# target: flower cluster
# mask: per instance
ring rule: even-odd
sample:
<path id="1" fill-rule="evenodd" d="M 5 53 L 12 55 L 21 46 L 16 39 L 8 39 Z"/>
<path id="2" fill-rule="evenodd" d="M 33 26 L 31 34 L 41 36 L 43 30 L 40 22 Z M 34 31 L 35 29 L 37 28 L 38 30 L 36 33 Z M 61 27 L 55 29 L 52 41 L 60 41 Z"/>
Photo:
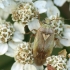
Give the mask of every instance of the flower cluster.
<path id="1" fill-rule="evenodd" d="M 55 68 L 55 70 L 63 70 L 64 69 L 64 70 L 67 70 L 66 63 L 67 62 L 67 59 L 64 56 L 58 55 L 58 56 L 53 55 L 47 58 L 46 60 L 46 64 L 45 65 L 47 65 L 47 66 L 50 65 L 53 66 Z M 47 68 L 46 70 L 48 70 Z M 48 67 L 47 67 L 48 68 Z"/>
<path id="2" fill-rule="evenodd" d="M 16 51 L 15 49 L 15 58 L 14 56 L 15 60 L 16 61 L 20 63 L 27 64 L 25 63 L 32 64 L 33 62 L 33 61 L 32 48 L 28 45 L 29 44 L 25 42 L 23 43 L 22 43 L 18 45 L 20 47 L 17 47 Z"/>
<path id="3" fill-rule="evenodd" d="M 37 13 L 35 8 L 32 3 L 23 3 L 19 4 L 17 8 L 12 12 L 12 20 L 15 21 L 20 21 L 24 24 L 34 19 L 35 17 L 36 19 L 37 14 L 35 13 Z"/>
<path id="4" fill-rule="evenodd" d="M 8 41 L 10 38 L 11 40 L 11 36 L 13 36 L 14 30 L 13 26 L 11 26 L 13 25 L 7 22 L 3 22 L 5 23 L 0 23 L 0 43 L 4 43 Z"/>
<path id="5" fill-rule="evenodd" d="M 55 47 L 61 48 L 65 46 L 70 46 L 70 25 L 66 24 L 65 25 L 64 19 L 60 16 L 61 12 L 59 10 L 55 5 L 59 6 L 61 7 L 66 1 L 69 2 L 69 0 L 51 0 L 0 0 L 0 55 L 4 55 L 4 54 L 10 57 L 14 58 L 15 61 L 11 68 L 11 70 L 52 70 L 68 70 L 66 69 L 70 70 L 70 59 L 67 62 L 67 58 L 62 55 L 50 55 Z M 26 34 L 30 35 L 29 37 L 29 41 L 26 41 Z M 28 33 L 26 33 L 26 31 L 28 28 Z M 41 16 L 45 14 L 45 17 Z M 39 62 L 40 66 L 36 64 L 38 64 Z M 34 37 L 30 37 L 34 35 Z M 70 57 L 70 55 L 69 54 L 69 59 Z M 44 67 L 45 65 L 46 67 L 46 68 Z M 41 19 L 42 18 L 44 19 Z"/>

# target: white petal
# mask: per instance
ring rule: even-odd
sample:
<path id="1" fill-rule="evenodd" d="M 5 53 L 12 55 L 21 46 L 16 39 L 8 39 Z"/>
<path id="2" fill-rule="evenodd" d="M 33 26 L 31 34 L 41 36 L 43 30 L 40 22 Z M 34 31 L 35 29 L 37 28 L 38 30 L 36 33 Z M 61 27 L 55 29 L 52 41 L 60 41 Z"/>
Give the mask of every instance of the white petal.
<path id="1" fill-rule="evenodd" d="M 8 47 L 8 51 L 4 54 L 11 57 L 14 57 L 14 50 L 10 47 Z"/>
<path id="2" fill-rule="evenodd" d="M 53 7 L 49 7 L 47 10 L 47 16 L 50 17 L 51 15 L 55 15 L 58 16 L 56 15 L 60 16 L 60 12 L 56 6 L 51 6 Z"/>
<path id="3" fill-rule="evenodd" d="M 21 0 L 24 2 L 32 2 L 32 0 Z"/>
<path id="4" fill-rule="evenodd" d="M 17 7 L 17 3 L 12 0 L 8 0 L 9 4 L 7 8 L 6 7 L 5 11 L 11 14 L 13 10 Z"/>
<path id="5" fill-rule="evenodd" d="M 0 43 L 0 55 L 2 55 L 6 53 L 8 49 L 8 47 L 7 43 Z"/>
<path id="6" fill-rule="evenodd" d="M 39 13 L 43 13 L 47 11 L 46 6 L 47 2 L 46 4 L 46 1 L 36 1 L 35 3 L 34 1 L 34 6 L 38 9 Z"/>
<path id="7" fill-rule="evenodd" d="M 2 18 L 5 19 L 7 19 L 9 15 L 9 13 L 4 11 L 3 12 Z M 3 17 L 3 15 L 4 15 L 4 16 Z"/>
<path id="8" fill-rule="evenodd" d="M 15 22 L 14 25 L 15 29 L 20 32 L 23 33 L 25 33 L 24 29 L 25 25 L 24 26 L 21 22 L 17 23 L 19 22 Z"/>
<path id="9" fill-rule="evenodd" d="M 39 66 L 35 64 L 34 65 L 37 69 L 38 70 L 43 70 L 43 65 Z"/>
<path id="10" fill-rule="evenodd" d="M 26 2 L 32 2 L 32 0 L 16 0 L 14 1 Z"/>
<path id="11" fill-rule="evenodd" d="M 70 25 L 64 25 L 64 31 L 66 32 L 70 32 Z"/>
<path id="12" fill-rule="evenodd" d="M 24 70 L 37 70 L 35 66 L 34 65 L 26 64 L 25 63 Z"/>
<path id="13" fill-rule="evenodd" d="M 3 4 L 4 3 L 0 3 L 0 8 L 4 9 L 5 8 Z"/>
<path id="14" fill-rule="evenodd" d="M 16 6 L 16 2 L 13 1 L 15 0 L 4 0 L 3 3 L 5 8 L 3 10 L 6 12 L 11 14 L 13 10 Z"/>
<path id="15" fill-rule="evenodd" d="M 69 39 L 70 37 L 70 25 L 64 25 L 64 29 L 63 36 Z"/>
<path id="16" fill-rule="evenodd" d="M 22 42 L 23 38 L 24 40 L 24 35 L 18 31 L 15 31 L 12 39 L 14 42 Z"/>
<path id="17" fill-rule="evenodd" d="M 10 47 L 14 50 L 15 50 L 20 42 L 9 41 L 8 43 L 9 47 Z"/>
<path id="18" fill-rule="evenodd" d="M 54 4 L 56 4 L 58 6 L 62 6 L 66 1 L 67 0 L 54 0 Z"/>
<path id="19" fill-rule="evenodd" d="M 44 8 L 39 8 L 41 9 L 38 9 L 39 14 L 44 13 L 48 10 Z"/>
<path id="20" fill-rule="evenodd" d="M 54 5 L 52 1 L 51 0 L 47 0 L 46 8 L 48 8 Z"/>
<path id="21" fill-rule="evenodd" d="M 68 70 L 70 70 L 70 58 L 67 62 L 67 66 Z"/>
<path id="22" fill-rule="evenodd" d="M 33 29 L 38 30 L 40 28 L 40 24 L 38 19 L 34 19 L 34 20 L 28 23 L 28 27 L 31 32 Z"/>
<path id="23" fill-rule="evenodd" d="M 42 1 L 44 0 L 40 1 L 35 1 L 34 4 L 37 8 L 41 8 L 44 7 L 45 8 L 47 3 L 45 2 L 47 1 Z"/>
<path id="24" fill-rule="evenodd" d="M 9 13 L 4 11 L 3 9 L 0 9 L 0 17 L 4 19 L 7 19 L 9 15 Z"/>
<path id="25" fill-rule="evenodd" d="M 70 32 L 65 32 L 65 30 L 63 34 L 64 36 L 63 37 L 70 39 Z"/>
<path id="26" fill-rule="evenodd" d="M 60 39 L 60 43 L 65 46 L 70 46 L 70 39 L 63 37 L 63 39 Z"/>
<path id="27" fill-rule="evenodd" d="M 63 44 L 65 46 L 70 46 L 70 25 L 64 25 L 64 30 L 62 39 L 60 39 L 61 44 Z"/>
<path id="28" fill-rule="evenodd" d="M 12 65 L 11 70 L 23 70 L 23 64 L 21 64 L 16 62 Z"/>
<path id="29" fill-rule="evenodd" d="M 4 0 L 3 3 L 5 7 L 9 6 L 9 1 L 11 0 Z"/>

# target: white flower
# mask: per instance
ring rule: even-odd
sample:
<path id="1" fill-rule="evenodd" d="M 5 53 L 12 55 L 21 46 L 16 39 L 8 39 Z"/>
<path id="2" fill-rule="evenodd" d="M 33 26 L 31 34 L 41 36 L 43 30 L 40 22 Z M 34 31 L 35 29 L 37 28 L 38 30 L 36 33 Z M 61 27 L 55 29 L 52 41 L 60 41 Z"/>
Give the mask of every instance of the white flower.
<path id="1" fill-rule="evenodd" d="M 64 21 L 62 21 L 62 18 L 55 15 L 53 15 L 49 17 L 50 22 L 48 24 L 51 25 L 49 26 L 53 28 L 55 36 L 58 37 L 56 36 L 61 36 L 63 32 L 64 28 Z M 46 18 L 45 20 L 47 20 Z M 47 21 L 45 22 L 47 23 Z"/>
<path id="2" fill-rule="evenodd" d="M 67 62 L 67 66 L 68 70 L 70 70 L 70 57 L 69 60 Z"/>
<path id="3" fill-rule="evenodd" d="M 46 62 L 47 63 L 43 64 L 47 66 L 50 65 L 56 69 L 54 70 L 67 70 L 66 64 L 67 60 L 64 56 L 60 55 L 57 56 L 53 55 L 46 58 Z M 47 70 L 47 69 L 46 68 L 46 70 Z"/>
<path id="4" fill-rule="evenodd" d="M 53 1 L 51 0 L 46 0 L 47 4 L 46 3 L 46 8 L 48 8 L 54 5 Z"/>
<path id="5" fill-rule="evenodd" d="M 5 8 L 4 4 L 5 2 L 6 4 L 5 5 L 8 5 L 8 0 L 0 0 L 0 8 L 4 9 Z"/>
<path id="6" fill-rule="evenodd" d="M 35 66 L 30 64 L 26 64 L 24 65 L 17 62 L 15 62 L 12 67 L 11 70 L 37 70 Z"/>
<path id="7" fill-rule="evenodd" d="M 65 46 L 70 46 L 70 25 L 64 25 L 64 29 L 63 36 L 60 40 L 60 43 L 64 45 Z"/>
<path id="8" fill-rule="evenodd" d="M 12 0 L 0 0 L 0 8 L 1 8 L 6 12 L 10 14 L 12 11 L 16 6 L 16 2 L 15 2 Z"/>
<path id="9" fill-rule="evenodd" d="M 8 19 L 6 18 L 10 15 L 8 14 L 11 14 L 13 10 L 16 6 L 17 5 L 16 2 L 15 2 L 12 0 L 0 0 L 0 17 L 4 19 Z"/>
<path id="10" fill-rule="evenodd" d="M 20 4 L 19 4 L 17 8 L 13 11 L 12 16 L 12 20 L 15 21 L 14 25 L 15 29 L 21 32 L 21 33 L 25 33 L 24 28 L 27 24 L 30 31 L 34 29 L 36 29 L 37 30 L 40 26 L 39 20 L 35 18 L 38 18 L 38 15 L 36 10 L 32 3 L 22 3 Z"/>
<path id="11" fill-rule="evenodd" d="M 14 32 L 13 27 L 10 23 L 6 22 L 5 22 L 1 20 L 0 25 L 0 46 L 1 44 L 0 49 L 0 55 L 3 55 L 8 49 L 8 47 L 7 42 L 11 39 L 11 35 L 12 36 Z M 3 49 L 4 49 L 4 50 L 3 51 Z"/>
<path id="12" fill-rule="evenodd" d="M 11 51 L 8 50 L 7 54 L 5 54 L 11 57 L 14 57 L 15 61 L 19 63 L 24 64 L 28 63 L 29 65 L 29 63 L 32 64 L 34 59 L 33 60 L 32 47 L 29 46 L 29 43 L 23 42 L 18 42 L 10 41 L 8 45 L 9 45 L 10 48 L 9 48 Z M 14 52 L 13 56 L 10 56 L 13 51 L 13 54 Z M 8 55 L 9 53 L 10 55 Z"/>
<path id="13" fill-rule="evenodd" d="M 33 21 L 27 23 L 27 24 L 23 24 L 22 22 L 15 22 L 14 25 L 15 30 L 19 31 L 21 33 L 25 34 L 24 26 L 25 27 L 27 25 L 28 25 L 29 30 L 33 32 L 34 34 L 35 32 L 35 31 L 39 29 L 41 25 L 40 24 L 38 19 L 34 19 Z"/>
<path id="14" fill-rule="evenodd" d="M 25 34 L 25 29 L 24 31 L 25 24 L 23 24 L 20 22 L 15 22 L 14 25 L 15 30 L 19 31 L 21 33 Z"/>
<path id="15" fill-rule="evenodd" d="M 35 0 L 34 5 L 38 10 L 38 11 L 40 14 L 46 12 L 47 11 L 46 6 L 47 2 L 42 0 L 43 1 L 36 1 Z"/>
<path id="16" fill-rule="evenodd" d="M 47 0 L 46 3 L 47 1 L 46 8 L 48 8 L 54 5 L 53 1 L 51 0 Z"/>
<path id="17" fill-rule="evenodd" d="M 70 2 L 70 0 L 54 0 L 54 4 L 56 4 L 56 5 L 61 7 L 62 6 L 63 6 L 66 1 L 69 2 Z"/>
<path id="18" fill-rule="evenodd" d="M 54 15 L 55 16 L 51 16 L 48 18 L 52 21 L 50 21 L 50 25 L 54 30 L 54 35 L 55 33 L 54 40 L 54 45 L 58 46 L 57 45 L 58 43 L 59 46 L 63 46 L 61 45 L 66 46 L 70 46 L 70 25 L 65 25 L 63 19 L 60 17 L 58 17 Z M 46 22 L 47 24 L 47 20 L 46 18 Z"/>
<path id="19" fill-rule="evenodd" d="M 67 66 L 68 70 L 70 70 L 70 52 L 68 55 L 68 59 L 69 58 L 67 62 Z"/>
<path id="20" fill-rule="evenodd" d="M 32 0 L 15 0 L 13 1 L 25 2 L 32 2 Z"/>
<path id="21" fill-rule="evenodd" d="M 56 15 L 60 16 L 60 12 L 58 8 L 57 7 L 53 5 L 53 6 L 47 8 L 47 16 L 49 17 L 53 15 L 55 15 L 58 16 Z"/>
<path id="22" fill-rule="evenodd" d="M 46 2 L 47 2 L 46 6 L 47 12 L 46 11 L 47 17 L 54 16 L 52 15 L 58 16 L 56 15 L 60 16 L 60 12 L 58 8 L 55 6 L 51 0 L 47 0 Z"/>
<path id="23" fill-rule="evenodd" d="M 24 69 L 25 70 L 37 70 L 35 66 L 30 64 L 25 64 Z"/>
<path id="24" fill-rule="evenodd" d="M 54 4 L 56 4 L 56 5 L 61 7 L 66 1 L 67 0 L 54 0 Z"/>
<path id="25" fill-rule="evenodd" d="M 12 13 L 12 20 L 15 21 L 20 21 L 24 24 L 25 24 L 30 21 L 31 21 L 35 18 L 37 17 L 37 12 L 33 4 L 34 3 L 24 3 L 26 2 L 22 3 L 18 4 L 18 5 L 14 11 Z"/>
<path id="26" fill-rule="evenodd" d="M 15 62 L 12 67 L 11 70 L 23 70 L 23 67 L 24 65 L 17 62 Z"/>
<path id="27" fill-rule="evenodd" d="M 8 47 L 7 43 L 1 43 L 0 46 L 0 55 L 2 55 L 7 52 L 8 48 Z"/>
<path id="28" fill-rule="evenodd" d="M 6 53 L 4 54 L 11 57 L 14 57 L 16 55 L 14 54 L 16 49 L 18 45 L 18 44 L 22 43 L 20 42 L 9 41 L 8 44 L 9 47 Z"/>
<path id="29" fill-rule="evenodd" d="M 54 33 L 54 47 L 57 47 L 62 48 L 63 47 L 61 43 L 60 44 L 60 39 L 62 36 L 64 29 L 64 22 L 61 17 L 55 16 L 57 15 L 53 15 L 48 18 L 46 18 L 44 22 L 45 22 L 47 27 L 49 24 L 49 27 L 53 29 Z"/>
<path id="30" fill-rule="evenodd" d="M 15 31 L 13 35 L 12 40 L 15 42 L 22 42 L 23 38 L 24 40 L 24 35 L 18 31 Z"/>
<path id="31" fill-rule="evenodd" d="M 5 54 L 11 57 L 14 57 L 15 61 L 16 62 L 12 65 L 11 70 L 37 70 L 35 66 L 33 65 L 34 61 L 33 55 L 32 52 L 32 47 L 29 46 L 29 43 L 24 42 L 14 43 L 13 45 L 13 42 L 9 42 L 9 44 L 10 48 L 8 48 L 12 50 L 10 51 L 9 49 L 8 52 Z"/>
<path id="32" fill-rule="evenodd" d="M 3 19 L 7 19 L 9 15 L 9 13 L 0 8 L 0 17 Z"/>
<path id="33" fill-rule="evenodd" d="M 34 65 L 37 69 L 38 70 L 43 70 L 44 69 L 43 65 L 37 66 L 39 65 L 34 64 Z"/>
<path id="34" fill-rule="evenodd" d="M 28 23 L 28 26 L 29 30 L 33 32 L 34 34 L 34 29 L 37 30 L 39 29 L 41 25 L 40 24 L 38 19 L 34 19 L 34 20 Z"/>
<path id="35" fill-rule="evenodd" d="M 13 40 L 14 42 L 19 42 L 22 41 L 24 39 L 24 36 L 22 34 L 15 31 L 15 30 L 12 24 L 8 22 L 5 21 L 0 19 L 0 55 L 2 55 L 5 54 L 7 51 L 8 50 L 8 43 L 10 40 Z M 16 32 L 16 33 L 15 33 Z M 17 34 L 18 34 L 18 35 Z M 21 37 L 20 37 L 21 36 Z M 17 39 L 17 40 L 16 40 Z"/>

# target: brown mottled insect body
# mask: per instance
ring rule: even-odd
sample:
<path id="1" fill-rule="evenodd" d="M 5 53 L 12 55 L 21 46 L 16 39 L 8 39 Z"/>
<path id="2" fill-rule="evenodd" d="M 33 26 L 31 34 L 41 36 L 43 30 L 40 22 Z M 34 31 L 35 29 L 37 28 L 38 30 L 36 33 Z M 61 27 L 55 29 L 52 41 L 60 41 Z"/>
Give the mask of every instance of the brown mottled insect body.
<path id="1" fill-rule="evenodd" d="M 37 65 L 41 65 L 46 61 L 46 57 L 48 57 L 52 52 L 53 47 L 54 33 L 52 29 L 50 28 L 42 27 L 41 26 L 37 32 L 34 42 L 33 48 L 33 52 L 34 60 Z"/>
<path id="2" fill-rule="evenodd" d="M 54 67 L 48 64 L 47 67 L 48 70 L 56 70 Z"/>

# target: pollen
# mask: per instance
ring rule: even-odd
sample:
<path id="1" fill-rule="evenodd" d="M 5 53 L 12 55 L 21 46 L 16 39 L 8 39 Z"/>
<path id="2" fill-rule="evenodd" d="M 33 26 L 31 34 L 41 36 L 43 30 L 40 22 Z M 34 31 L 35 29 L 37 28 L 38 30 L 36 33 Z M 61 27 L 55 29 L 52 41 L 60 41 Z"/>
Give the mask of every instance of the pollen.
<path id="1" fill-rule="evenodd" d="M 9 41 L 12 37 L 14 32 L 14 28 L 12 24 L 9 22 L 2 22 L 4 23 L 0 23 L 0 43 L 5 43 Z"/>
<path id="2" fill-rule="evenodd" d="M 12 12 L 12 20 L 15 21 L 20 21 L 24 24 L 32 20 L 37 17 L 37 12 L 33 4 L 31 3 L 22 3 L 20 4 L 19 4 L 17 8 Z"/>
<path id="3" fill-rule="evenodd" d="M 33 58 L 32 52 L 32 48 L 30 47 L 28 43 L 24 42 L 20 44 L 19 44 L 16 50 L 14 59 L 16 60 L 14 61 L 24 64 L 28 63 L 26 64 L 32 64 L 34 59 Z"/>
<path id="4" fill-rule="evenodd" d="M 55 68 L 57 70 L 67 70 L 66 63 L 67 63 L 67 59 L 62 55 L 58 55 L 58 56 L 53 55 L 46 58 L 46 65 L 48 65 L 48 64 Z"/>

